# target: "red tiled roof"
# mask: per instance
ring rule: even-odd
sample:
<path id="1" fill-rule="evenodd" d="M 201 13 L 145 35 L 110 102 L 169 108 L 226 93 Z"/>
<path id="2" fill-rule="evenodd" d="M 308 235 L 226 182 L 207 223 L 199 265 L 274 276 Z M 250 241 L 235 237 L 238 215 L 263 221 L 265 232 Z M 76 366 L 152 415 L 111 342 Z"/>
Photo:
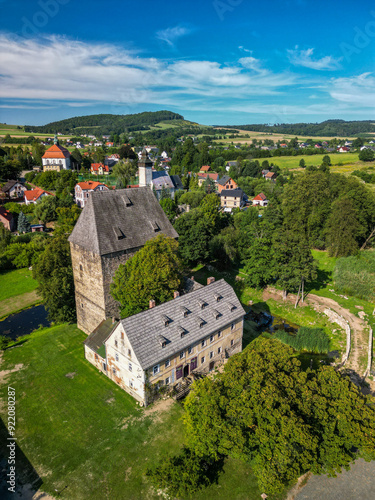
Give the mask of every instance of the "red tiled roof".
<path id="1" fill-rule="evenodd" d="M 269 172 L 264 176 L 267 178 L 271 178 L 275 176 L 275 173 L 273 172 Z"/>
<path id="2" fill-rule="evenodd" d="M 29 201 L 34 201 L 40 198 L 40 196 L 44 193 L 48 195 L 52 195 L 52 194 L 40 188 L 36 188 L 32 190 L 28 190 L 24 191 L 25 200 L 26 199 Z"/>
<path id="3" fill-rule="evenodd" d="M 109 168 L 108 166 L 103 164 L 104 163 L 94 163 L 92 164 L 91 165 L 91 170 L 96 171 L 98 171 L 100 167 L 102 167 L 104 171 L 109 172 Z"/>
<path id="4" fill-rule="evenodd" d="M 84 181 L 77 183 L 76 187 L 77 186 L 78 186 L 83 190 L 92 190 L 101 185 L 108 187 L 104 184 L 100 182 L 94 181 Z"/>
<path id="5" fill-rule="evenodd" d="M 267 199 L 265 195 L 262 193 L 258 194 L 255 198 L 253 198 L 254 200 L 265 201 Z"/>
<path id="6" fill-rule="evenodd" d="M 65 148 L 59 145 L 54 145 L 45 151 L 45 152 L 42 158 L 69 158 L 71 155 L 69 151 Z"/>
<path id="7" fill-rule="evenodd" d="M 209 165 L 205 165 L 201 167 L 200 170 L 200 171 L 204 172 L 208 172 L 206 171 L 210 170 L 210 166 Z"/>
<path id="8" fill-rule="evenodd" d="M 207 179 L 207 177 L 211 178 L 212 180 L 217 181 L 219 177 L 219 174 L 215 173 L 211 173 L 203 174 L 198 173 L 198 178 L 203 179 Z"/>

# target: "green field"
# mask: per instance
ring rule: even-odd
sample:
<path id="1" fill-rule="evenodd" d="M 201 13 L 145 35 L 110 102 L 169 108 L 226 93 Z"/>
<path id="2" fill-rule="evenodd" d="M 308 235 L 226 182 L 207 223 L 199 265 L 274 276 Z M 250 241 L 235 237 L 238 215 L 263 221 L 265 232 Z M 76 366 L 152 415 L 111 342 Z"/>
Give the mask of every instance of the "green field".
<path id="1" fill-rule="evenodd" d="M 300 160 L 304 159 L 306 166 L 312 165 L 319 166 L 322 162 L 323 158 L 326 154 L 320 155 L 312 155 L 290 156 L 286 156 L 274 157 L 268 160 L 279 166 L 282 169 L 291 169 L 300 168 L 299 165 Z M 344 165 L 352 165 L 357 164 L 356 167 L 357 169 L 359 164 L 368 166 L 368 163 L 360 162 L 358 158 L 358 153 L 328 153 L 332 164 L 331 171 L 337 171 L 333 167 L 338 165 L 340 162 Z"/>
<path id="2" fill-rule="evenodd" d="M 177 453 L 184 441 L 182 421 L 183 405 L 174 402 L 165 410 L 140 409 L 132 398 L 85 360 L 82 342 L 87 337 L 73 325 L 61 325 L 34 332 L 21 347 L 5 350 L 2 361 L 1 398 L 5 402 L 9 385 L 16 390 L 16 435 L 20 449 L 18 468 L 23 471 L 27 470 L 26 459 L 21 458 L 23 453 L 42 481 L 41 489 L 54 496 L 59 491 L 59 498 L 74 499 L 154 499 L 161 498 L 152 489 L 144 475 L 147 465 L 155 463 L 166 453 Z M 249 466 L 236 460 L 228 459 L 219 482 L 203 492 L 198 492 L 193 496 L 199 500 L 258 500 L 261 496 Z M 3 427 L 0 445 L 4 453 L 6 435 Z M 0 411 L 4 422 L 6 417 L 4 404 Z M 5 377 L 4 370 L 15 370 Z M 29 470 L 30 480 L 35 479 Z"/>
<path id="3" fill-rule="evenodd" d="M 38 285 L 37 281 L 32 278 L 32 272 L 25 268 L 22 269 L 0 272 L 0 318 L 4 318 L 4 317 L 21 310 L 41 302 L 36 290 Z"/>

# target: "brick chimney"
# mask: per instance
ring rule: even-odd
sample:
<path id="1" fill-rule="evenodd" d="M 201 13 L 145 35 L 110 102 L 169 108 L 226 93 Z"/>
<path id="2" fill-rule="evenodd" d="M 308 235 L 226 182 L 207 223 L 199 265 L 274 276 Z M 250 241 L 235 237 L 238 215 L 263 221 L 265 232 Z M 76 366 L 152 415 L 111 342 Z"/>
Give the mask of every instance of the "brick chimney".
<path id="1" fill-rule="evenodd" d="M 207 285 L 211 284 L 211 283 L 215 282 L 215 278 L 213 277 L 208 277 L 207 280 Z"/>
<path id="2" fill-rule="evenodd" d="M 156 303 L 154 299 L 151 299 L 149 302 L 149 307 L 150 309 L 155 307 L 156 305 Z"/>
<path id="3" fill-rule="evenodd" d="M 174 298 L 178 298 L 180 295 L 179 291 L 174 291 Z"/>
<path id="4" fill-rule="evenodd" d="M 194 276 L 191 276 L 190 280 L 191 279 L 193 282 L 194 280 Z"/>

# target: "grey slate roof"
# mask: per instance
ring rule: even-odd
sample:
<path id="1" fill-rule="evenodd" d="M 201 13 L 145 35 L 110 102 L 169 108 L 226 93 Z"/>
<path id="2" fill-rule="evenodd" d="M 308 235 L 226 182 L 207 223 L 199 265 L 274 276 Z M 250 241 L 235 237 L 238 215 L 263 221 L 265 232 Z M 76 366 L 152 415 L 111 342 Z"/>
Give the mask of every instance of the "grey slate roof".
<path id="1" fill-rule="evenodd" d="M 182 190 L 184 189 L 183 185 L 179 176 L 177 175 L 170 175 L 170 177 L 175 187 L 175 189 Z"/>
<path id="2" fill-rule="evenodd" d="M 172 180 L 168 174 L 166 172 L 162 171 L 153 171 L 152 174 L 152 181 L 154 186 L 156 190 L 161 190 L 163 186 L 168 189 L 173 189 L 174 187 Z"/>
<path id="3" fill-rule="evenodd" d="M 226 175 L 224 175 L 218 182 L 218 184 L 223 185 L 227 184 L 225 183 L 227 182 L 231 179 L 230 176 Z"/>
<path id="4" fill-rule="evenodd" d="M 238 197 L 242 198 L 244 194 L 243 190 L 239 188 L 237 189 L 230 189 L 222 190 L 220 194 L 221 197 L 225 196 L 230 197 Z"/>
<path id="5" fill-rule="evenodd" d="M 23 186 L 25 185 L 22 182 L 13 180 L 9 180 L 1 189 L 1 191 L 4 192 L 4 193 L 9 191 L 14 185 L 19 184 Z"/>
<path id="6" fill-rule="evenodd" d="M 84 342 L 84 344 L 91 348 L 94 352 L 98 353 L 99 350 L 111 333 L 113 329 L 117 326 L 118 322 L 113 325 L 111 317 L 109 319 L 102 321 L 94 331 L 88 336 Z"/>
<path id="7" fill-rule="evenodd" d="M 179 237 L 177 233 L 169 221 L 151 189 L 146 187 L 110 191 L 92 192 L 68 240 L 91 252 L 102 255 L 143 246 L 146 242 L 161 233 L 173 238 Z"/>
<path id="8" fill-rule="evenodd" d="M 198 342 L 244 316 L 245 312 L 233 289 L 225 280 L 223 279 L 150 309 L 127 318 L 120 321 L 128 338 L 141 367 L 145 370 Z M 165 347 L 162 347 L 161 336 L 165 339 Z M 165 327 L 165 317 L 169 318 L 169 324 Z M 184 307 L 188 310 L 188 314 L 184 317 Z M 206 304 L 203 310 L 200 305 L 202 301 Z M 181 335 L 181 327 L 186 331 Z M 221 297 L 218 302 L 217 297 Z"/>

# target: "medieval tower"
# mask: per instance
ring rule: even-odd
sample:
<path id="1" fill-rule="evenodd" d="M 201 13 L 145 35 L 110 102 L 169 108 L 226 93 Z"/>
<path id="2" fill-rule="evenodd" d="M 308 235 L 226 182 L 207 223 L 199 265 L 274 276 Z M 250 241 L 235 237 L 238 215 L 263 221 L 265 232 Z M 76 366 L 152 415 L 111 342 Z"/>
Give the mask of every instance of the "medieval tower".
<path id="1" fill-rule="evenodd" d="M 139 183 L 140 188 L 144 186 L 152 187 L 152 169 L 153 163 L 149 158 L 145 149 L 143 149 L 140 159 L 138 163 Z"/>
<path id="2" fill-rule="evenodd" d="M 161 233 L 177 239 L 178 235 L 170 223 L 150 187 L 141 187 L 114 191 L 92 192 L 69 238 L 75 287 L 77 315 L 77 327 L 89 334 L 104 320 L 112 316 L 118 317 L 119 313 L 118 304 L 110 294 L 110 285 L 115 272 L 120 264 L 125 262 L 149 240 Z M 148 165 L 143 165 L 146 170 Z"/>

